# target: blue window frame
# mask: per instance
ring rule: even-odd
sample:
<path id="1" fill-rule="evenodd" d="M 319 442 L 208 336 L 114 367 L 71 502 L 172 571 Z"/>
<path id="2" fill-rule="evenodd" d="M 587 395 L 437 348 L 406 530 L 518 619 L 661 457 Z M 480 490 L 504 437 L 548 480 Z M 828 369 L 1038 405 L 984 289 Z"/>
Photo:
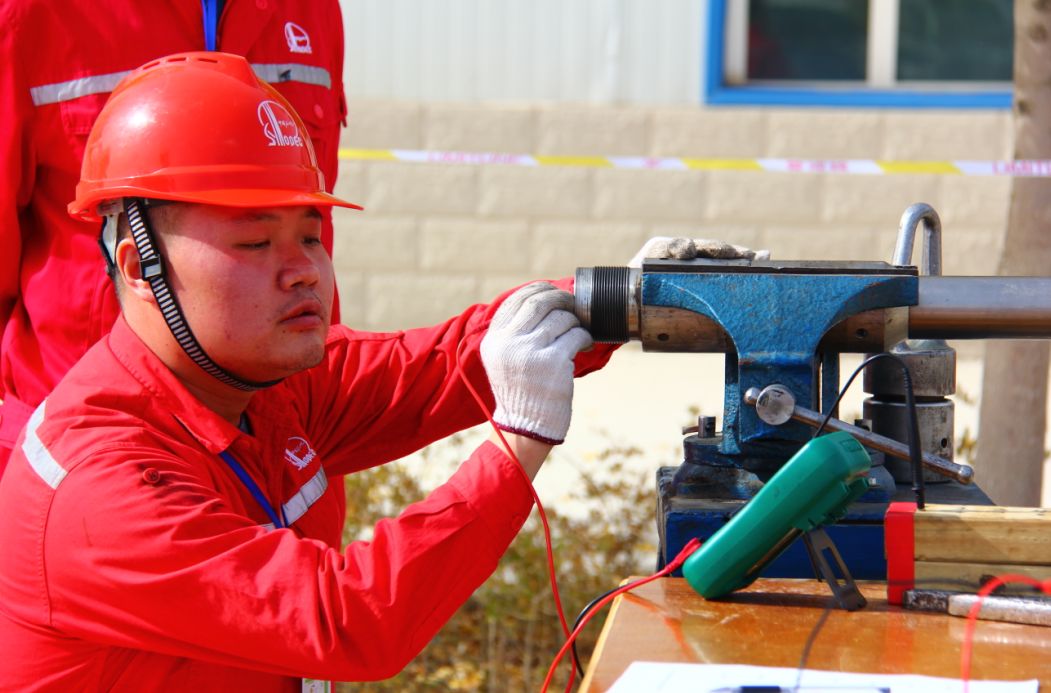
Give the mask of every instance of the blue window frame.
<path id="1" fill-rule="evenodd" d="M 969 85 L 964 81 L 931 83 L 901 82 L 901 86 L 894 86 L 899 82 L 897 74 L 883 79 L 884 84 L 890 81 L 890 86 L 869 86 L 866 82 L 822 83 L 801 81 L 782 84 L 767 82 L 732 84 L 727 81 L 727 34 L 728 10 L 747 7 L 748 0 L 708 0 L 706 68 L 702 77 L 702 92 L 708 105 L 815 106 L 909 108 L 971 108 L 1006 109 L 1011 107 L 1012 93 L 1009 83 L 997 82 Z M 896 3 L 893 7 L 893 30 L 897 32 L 897 13 L 899 9 Z M 748 46 L 732 46 L 735 50 L 744 51 Z M 729 3 L 743 3 L 730 9 Z M 897 54 L 890 63 L 896 64 Z"/>

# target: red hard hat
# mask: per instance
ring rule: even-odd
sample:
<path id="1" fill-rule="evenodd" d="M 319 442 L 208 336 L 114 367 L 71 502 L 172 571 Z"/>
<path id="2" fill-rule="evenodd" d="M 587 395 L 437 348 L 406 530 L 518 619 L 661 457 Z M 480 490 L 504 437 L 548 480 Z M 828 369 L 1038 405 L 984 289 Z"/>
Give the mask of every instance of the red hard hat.
<path id="1" fill-rule="evenodd" d="M 216 52 L 194 52 L 171 55 L 151 62 L 130 73 L 115 88 L 95 122 L 88 139 L 75 199 L 67 208 L 72 216 L 97 221 L 99 204 L 120 198 L 137 197 L 239 207 L 258 207 L 302 205 L 362 208 L 325 192 L 324 177 L 317 164 L 315 152 L 302 120 L 277 91 L 257 77 L 244 57 Z"/>

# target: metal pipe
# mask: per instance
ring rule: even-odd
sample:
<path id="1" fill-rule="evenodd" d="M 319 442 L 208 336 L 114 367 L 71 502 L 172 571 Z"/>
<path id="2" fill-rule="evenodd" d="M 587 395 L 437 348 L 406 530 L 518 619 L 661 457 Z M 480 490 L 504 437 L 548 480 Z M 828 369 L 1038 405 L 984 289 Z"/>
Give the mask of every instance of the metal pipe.
<path id="1" fill-rule="evenodd" d="M 899 442 L 847 423 L 835 418 L 830 418 L 825 427 L 833 430 L 848 432 L 867 446 L 902 459 L 910 460 L 910 451 L 908 446 Z M 921 457 L 924 467 L 964 484 L 970 484 L 973 480 L 974 471 L 971 467 L 957 464 L 928 453 L 923 453 Z M 807 424 L 816 428 L 821 425 L 824 418 L 823 414 L 795 405 L 793 400 L 791 410 L 786 412 L 790 418 Z M 756 388 L 749 388 L 744 395 L 744 402 L 751 406 L 756 406 L 763 392 Z"/>
<path id="2" fill-rule="evenodd" d="M 998 338 L 1051 338 L 1051 277 L 928 277 L 920 276 L 919 281 L 919 304 L 909 309 L 909 338 L 977 339 Z"/>
<path id="3" fill-rule="evenodd" d="M 595 335 L 601 335 L 600 341 L 614 342 L 625 342 L 632 338 L 638 338 L 641 313 L 638 295 L 641 284 L 641 270 L 627 267 L 583 267 L 577 269 L 575 275 L 575 312 L 581 323 Z"/>
<path id="4" fill-rule="evenodd" d="M 918 281 L 918 305 L 907 308 L 907 336 L 912 339 L 980 339 L 1051 338 L 1051 277 L 971 277 L 919 276 Z M 642 305 L 640 297 L 642 274 L 639 269 L 616 268 L 577 268 L 576 312 L 582 323 L 600 341 L 624 342 L 630 339 L 641 340 L 647 350 L 726 353 L 734 348 L 723 328 L 708 317 L 684 310 Z M 833 351 L 862 353 L 883 350 L 890 322 L 899 319 L 892 311 L 869 311 L 849 317 L 826 333 L 822 346 Z"/>

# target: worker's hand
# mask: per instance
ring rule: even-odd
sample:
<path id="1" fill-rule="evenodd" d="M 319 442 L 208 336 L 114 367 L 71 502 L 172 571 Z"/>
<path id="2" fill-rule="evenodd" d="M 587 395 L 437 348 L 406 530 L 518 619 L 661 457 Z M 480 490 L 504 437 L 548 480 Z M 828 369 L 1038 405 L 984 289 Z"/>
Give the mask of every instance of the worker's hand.
<path id="1" fill-rule="evenodd" d="M 577 352 L 593 344 L 591 336 L 582 328 L 573 312 L 574 297 L 546 282 L 536 282 L 521 288 L 506 299 L 496 312 L 481 345 L 481 356 L 496 402 L 494 421 L 501 429 L 524 435 L 539 441 L 554 444 L 563 442 L 570 423 L 574 368 L 573 359 Z"/>
<path id="2" fill-rule="evenodd" d="M 640 268 L 644 259 L 668 259 L 689 260 L 698 258 L 727 259 L 768 260 L 770 255 L 768 250 L 755 250 L 718 240 L 664 237 L 651 237 L 629 262 L 627 267 Z"/>

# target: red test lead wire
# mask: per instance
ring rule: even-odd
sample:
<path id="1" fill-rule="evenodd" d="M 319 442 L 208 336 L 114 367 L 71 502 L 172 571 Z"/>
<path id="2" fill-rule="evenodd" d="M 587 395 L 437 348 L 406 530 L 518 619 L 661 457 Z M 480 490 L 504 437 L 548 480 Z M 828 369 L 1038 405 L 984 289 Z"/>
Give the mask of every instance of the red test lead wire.
<path id="1" fill-rule="evenodd" d="M 972 656 L 974 632 L 979 614 L 985 597 L 989 595 L 1000 587 L 1009 583 L 1021 583 L 1030 585 L 1051 596 L 1051 579 L 1041 581 L 1025 575 L 1013 574 L 1005 574 L 994 577 L 983 585 L 978 593 L 978 598 L 968 612 L 963 642 L 961 646 L 961 678 L 963 682 L 963 693 L 969 693 L 969 686 Z"/>
<path id="2" fill-rule="evenodd" d="M 564 636 L 569 639 L 570 631 L 564 612 L 557 583 L 557 579 L 552 546 L 551 533 L 546 513 L 530 479 L 499 428 L 494 421 L 486 403 L 468 379 L 462 367 L 462 354 L 468 338 L 482 331 L 486 328 L 478 328 L 463 337 L 458 345 L 454 358 L 456 370 L 465 386 L 476 402 L 502 443 L 506 453 L 516 464 L 527 484 L 537 508 L 543 528 L 550 583 L 556 610 Z M 573 683 L 576 671 L 571 671 L 569 686 Z"/>
<path id="3" fill-rule="evenodd" d="M 484 400 L 468 379 L 462 367 L 462 354 L 468 338 L 481 331 L 481 328 L 466 335 L 458 345 L 455 356 L 455 367 L 466 388 L 475 400 L 500 439 L 508 456 L 515 462 L 526 481 L 537 507 L 543 527 L 550 582 L 557 613 L 566 641 L 555 657 L 543 684 L 542 691 L 546 691 L 557 667 L 575 640 L 594 614 L 618 595 L 667 575 L 680 568 L 687 558 L 700 547 L 701 541 L 695 538 L 688 542 L 676 557 L 660 571 L 650 576 L 630 583 L 612 592 L 594 606 L 571 634 L 564 614 L 557 582 L 549 524 L 542 504 L 529 477 L 504 437 L 503 432 L 495 423 Z M 571 668 L 566 688 L 567 692 L 571 690 L 575 680 L 576 670 Z"/>
<path id="4" fill-rule="evenodd" d="M 617 596 L 667 575 L 681 567 L 685 560 L 700 547 L 702 542 L 695 537 L 689 541 L 675 558 L 662 569 L 655 574 L 627 584 L 610 593 L 596 604 L 584 617 L 567 639 L 557 654 L 549 669 L 541 689 L 541 693 L 546 693 L 556 670 L 560 662 L 589 621 L 591 617 Z M 573 671 L 571 671 L 570 679 L 565 690 L 570 692 L 573 682 Z"/>

